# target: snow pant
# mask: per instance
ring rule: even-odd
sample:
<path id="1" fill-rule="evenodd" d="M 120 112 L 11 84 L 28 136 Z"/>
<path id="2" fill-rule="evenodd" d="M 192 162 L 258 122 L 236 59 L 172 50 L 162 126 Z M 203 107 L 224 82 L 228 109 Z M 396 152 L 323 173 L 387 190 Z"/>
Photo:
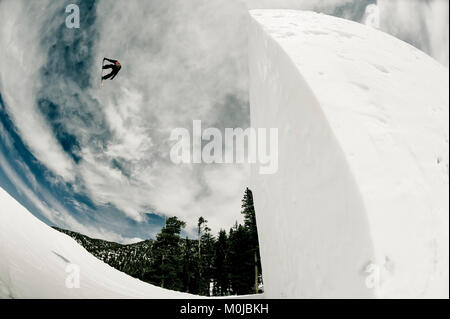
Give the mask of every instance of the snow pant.
<path id="1" fill-rule="evenodd" d="M 108 79 L 116 74 L 118 72 L 115 69 L 115 65 L 111 64 L 112 65 L 107 65 L 103 66 L 103 69 L 113 69 L 112 72 L 102 77 L 104 78 L 101 79 L 105 80 Z"/>

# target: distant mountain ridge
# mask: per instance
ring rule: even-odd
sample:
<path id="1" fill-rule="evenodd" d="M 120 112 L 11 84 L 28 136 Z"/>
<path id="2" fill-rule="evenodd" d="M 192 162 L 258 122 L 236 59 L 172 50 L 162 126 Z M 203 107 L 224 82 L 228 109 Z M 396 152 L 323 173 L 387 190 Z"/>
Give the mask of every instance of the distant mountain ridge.
<path id="1" fill-rule="evenodd" d="M 79 233 L 63 229 L 54 226 L 53 228 L 73 238 L 89 252 L 96 257 L 114 268 L 131 276 L 145 281 L 144 276 L 151 263 L 151 248 L 154 240 L 150 239 L 136 243 L 126 245 L 99 239 L 95 239 Z"/>

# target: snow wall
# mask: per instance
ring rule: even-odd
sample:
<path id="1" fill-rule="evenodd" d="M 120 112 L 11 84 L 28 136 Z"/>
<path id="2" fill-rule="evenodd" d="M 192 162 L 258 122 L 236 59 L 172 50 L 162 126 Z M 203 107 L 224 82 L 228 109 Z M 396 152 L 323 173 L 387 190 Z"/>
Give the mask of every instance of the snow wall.
<path id="1" fill-rule="evenodd" d="M 314 13 L 283 10 L 251 10 L 252 20 L 249 33 L 250 93 L 252 127 L 278 128 L 279 168 L 275 175 L 260 175 L 256 165 L 252 172 L 252 187 L 255 199 L 264 277 L 265 298 L 398 298 L 449 297 L 448 277 L 448 189 L 448 70 L 428 56 L 409 45 L 384 33 L 350 21 Z"/>

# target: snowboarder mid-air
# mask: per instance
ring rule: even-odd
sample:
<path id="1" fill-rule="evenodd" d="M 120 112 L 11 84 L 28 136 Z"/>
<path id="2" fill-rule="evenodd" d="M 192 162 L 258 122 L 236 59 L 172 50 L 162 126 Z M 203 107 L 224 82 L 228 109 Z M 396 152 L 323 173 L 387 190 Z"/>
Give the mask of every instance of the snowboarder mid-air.
<path id="1" fill-rule="evenodd" d="M 119 61 L 106 58 L 103 59 L 103 64 L 105 60 L 112 63 L 113 64 L 103 65 L 103 70 L 106 69 L 112 69 L 112 71 L 108 74 L 104 76 L 102 76 L 102 81 L 110 78 L 110 80 L 113 80 L 121 69 L 121 65 Z"/>

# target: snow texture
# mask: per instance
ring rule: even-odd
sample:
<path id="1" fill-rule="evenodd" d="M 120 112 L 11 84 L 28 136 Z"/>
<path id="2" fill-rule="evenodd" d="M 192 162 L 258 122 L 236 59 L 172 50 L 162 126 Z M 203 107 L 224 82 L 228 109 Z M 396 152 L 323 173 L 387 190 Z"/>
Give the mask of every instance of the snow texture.
<path id="1" fill-rule="evenodd" d="M 448 133 L 448 69 L 417 49 L 389 35 L 357 23 L 316 13 L 284 10 L 253 10 L 249 33 L 250 93 L 252 127 L 279 128 L 279 171 L 273 175 L 259 175 L 256 166 L 252 173 L 252 188 L 254 192 L 264 277 L 265 297 L 312 298 L 449 298 L 448 259 L 449 226 Z"/>
<path id="2" fill-rule="evenodd" d="M 191 298 L 195 296 L 171 291 L 156 287 L 129 276 L 109 266 L 93 256 L 81 246 L 72 238 L 51 228 L 36 218 L 0 187 L 0 298 L 103 298 Z M 68 288 L 66 284 L 66 279 L 71 287 L 72 282 L 71 277 L 75 269 L 73 265 L 79 266 L 80 288 Z"/>

